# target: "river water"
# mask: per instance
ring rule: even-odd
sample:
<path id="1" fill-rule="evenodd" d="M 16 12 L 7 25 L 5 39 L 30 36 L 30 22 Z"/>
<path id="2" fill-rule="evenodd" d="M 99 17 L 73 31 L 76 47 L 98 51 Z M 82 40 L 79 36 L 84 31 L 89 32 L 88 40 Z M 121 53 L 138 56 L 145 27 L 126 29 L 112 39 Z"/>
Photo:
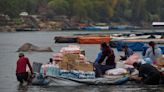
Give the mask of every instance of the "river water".
<path id="1" fill-rule="evenodd" d="M 87 86 L 69 87 L 65 87 L 45 86 L 30 86 L 32 85 L 22 87 L 21 85 L 20 87 L 18 82 L 17 82 L 15 74 L 16 62 L 18 58 L 18 53 L 16 52 L 20 46 L 27 42 L 39 46 L 50 46 L 53 50 L 55 52 L 26 52 L 25 54 L 29 59 L 32 63 L 33 62 L 35 61 L 44 63 L 48 62 L 49 58 L 52 57 L 52 54 L 60 51 L 61 47 L 68 46 L 68 44 L 55 44 L 53 40 L 55 36 L 68 35 L 79 34 L 83 33 L 81 34 L 91 33 L 88 31 L 83 32 L 79 31 L 72 31 L 62 32 L 59 31 L 55 32 L 15 32 L 11 33 L 5 32 L 0 33 L 0 92 L 164 92 L 164 86 L 160 85 L 161 86 L 154 85 L 156 86 L 140 85 L 129 85 L 109 86 Z M 86 44 L 84 45 L 80 45 L 80 47 L 86 51 L 86 55 L 89 60 L 93 61 L 96 57 L 96 55 L 99 51 L 99 45 L 95 44 L 89 45 L 90 44 Z M 100 33 L 98 32 L 93 32 L 96 33 Z M 75 44 L 78 45 L 80 44 Z"/>

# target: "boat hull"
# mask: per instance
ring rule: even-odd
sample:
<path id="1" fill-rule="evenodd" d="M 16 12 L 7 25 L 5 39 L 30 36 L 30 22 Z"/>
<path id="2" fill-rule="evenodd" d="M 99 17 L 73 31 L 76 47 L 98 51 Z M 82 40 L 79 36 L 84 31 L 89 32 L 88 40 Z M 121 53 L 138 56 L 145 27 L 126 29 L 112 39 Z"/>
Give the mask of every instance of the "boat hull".
<path id="1" fill-rule="evenodd" d="M 108 36 L 103 36 L 105 37 L 98 36 L 96 37 L 78 37 L 78 43 L 81 44 L 99 44 L 103 42 L 107 42 L 107 43 L 112 39 Z"/>
<path id="2" fill-rule="evenodd" d="M 69 78 L 60 77 L 52 76 L 47 76 L 47 77 L 50 81 L 51 82 L 47 85 L 54 86 L 73 86 L 88 85 L 120 85 L 125 83 L 129 80 L 128 77 L 119 76 L 115 76 L 108 78 L 102 78 L 88 79 L 83 79 Z"/>
<path id="3" fill-rule="evenodd" d="M 55 42 L 56 43 L 77 43 L 77 37 L 64 36 L 57 36 L 54 38 Z"/>

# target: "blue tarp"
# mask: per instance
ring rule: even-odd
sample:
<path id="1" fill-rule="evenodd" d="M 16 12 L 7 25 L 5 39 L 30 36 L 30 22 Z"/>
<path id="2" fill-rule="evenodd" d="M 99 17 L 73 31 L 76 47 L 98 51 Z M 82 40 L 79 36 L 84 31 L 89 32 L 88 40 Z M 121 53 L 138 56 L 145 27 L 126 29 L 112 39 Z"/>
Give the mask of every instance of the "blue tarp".
<path id="1" fill-rule="evenodd" d="M 143 46 L 146 44 L 142 42 L 127 42 L 119 41 L 117 42 L 116 43 L 116 47 L 118 51 L 122 51 L 122 46 L 126 45 L 124 44 L 128 45 L 128 47 L 134 51 L 143 51 Z"/>

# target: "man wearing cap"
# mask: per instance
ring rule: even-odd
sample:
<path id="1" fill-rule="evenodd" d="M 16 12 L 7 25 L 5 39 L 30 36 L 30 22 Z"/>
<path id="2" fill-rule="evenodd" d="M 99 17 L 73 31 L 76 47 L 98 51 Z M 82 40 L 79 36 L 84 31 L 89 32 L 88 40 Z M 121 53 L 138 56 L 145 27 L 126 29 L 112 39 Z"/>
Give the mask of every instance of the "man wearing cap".
<path id="1" fill-rule="evenodd" d="M 33 70 L 30 63 L 28 58 L 24 56 L 24 54 L 23 53 L 19 53 L 19 59 L 17 60 L 16 69 L 16 75 L 17 79 L 21 84 L 25 81 L 28 81 L 28 71 L 27 73 L 26 69 L 27 64 L 31 72 L 31 74 L 33 74 Z"/>
<path id="2" fill-rule="evenodd" d="M 139 75 L 137 76 L 131 76 L 130 79 L 137 80 L 143 82 L 144 84 L 153 85 L 159 84 L 160 78 L 160 73 L 156 68 L 149 64 L 143 64 L 135 62 L 136 63 L 133 63 L 134 68 L 135 68 L 139 71 Z"/>

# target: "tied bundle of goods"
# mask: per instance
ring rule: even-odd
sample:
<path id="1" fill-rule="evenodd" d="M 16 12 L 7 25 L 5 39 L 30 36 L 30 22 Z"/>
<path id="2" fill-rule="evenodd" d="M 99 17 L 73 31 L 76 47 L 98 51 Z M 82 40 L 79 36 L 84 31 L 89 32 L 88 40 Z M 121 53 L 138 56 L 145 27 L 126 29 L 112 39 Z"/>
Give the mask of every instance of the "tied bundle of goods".
<path id="1" fill-rule="evenodd" d="M 68 45 L 70 46 L 66 47 L 61 48 L 61 49 L 59 53 L 55 53 L 53 56 L 53 61 L 54 59 L 55 64 L 58 64 L 60 71 L 59 75 L 63 77 L 63 76 L 67 77 L 78 78 L 95 78 L 95 73 L 93 71 L 93 66 L 92 64 L 88 62 L 87 58 L 82 54 L 81 55 L 81 50 L 79 46 L 73 45 Z"/>
<path id="2" fill-rule="evenodd" d="M 160 68 L 164 68 L 164 55 L 161 55 L 161 56 L 157 58 L 156 65 Z"/>

